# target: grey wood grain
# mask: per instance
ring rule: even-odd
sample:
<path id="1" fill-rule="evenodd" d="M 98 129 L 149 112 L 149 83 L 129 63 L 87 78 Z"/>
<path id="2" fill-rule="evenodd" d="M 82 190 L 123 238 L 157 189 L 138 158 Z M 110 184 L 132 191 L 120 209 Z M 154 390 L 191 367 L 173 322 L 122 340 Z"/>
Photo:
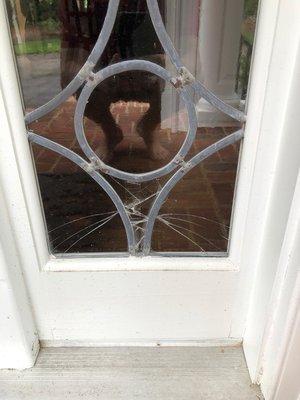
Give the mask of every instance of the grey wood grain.
<path id="1" fill-rule="evenodd" d="M 11 400 L 75 400 L 79 399 L 128 400 L 134 399 L 161 400 L 202 400 L 257 400 L 263 398 L 257 386 L 251 384 L 241 347 L 208 348 L 196 347 L 160 347 L 156 348 L 134 347 L 116 347 L 112 348 L 46 348 L 41 350 L 35 367 L 24 371 L 0 371 L 0 399 Z"/>

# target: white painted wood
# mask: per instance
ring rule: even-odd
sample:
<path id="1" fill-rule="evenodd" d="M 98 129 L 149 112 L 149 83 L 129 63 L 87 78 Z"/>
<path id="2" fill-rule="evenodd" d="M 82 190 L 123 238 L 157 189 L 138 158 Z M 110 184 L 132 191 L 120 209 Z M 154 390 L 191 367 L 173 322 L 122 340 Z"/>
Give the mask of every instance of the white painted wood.
<path id="1" fill-rule="evenodd" d="M 300 354 L 299 350 L 300 336 L 300 301 L 299 303 L 300 295 L 300 280 L 298 280 L 298 295 L 297 314 L 295 323 L 293 329 L 292 333 L 289 338 L 289 342 L 286 351 L 286 355 L 284 361 L 282 365 L 282 370 L 280 375 L 277 389 L 275 393 L 274 400 L 286 400 L 284 399 L 299 400 L 300 398 L 300 384 L 299 380 L 300 362 Z"/>
<path id="2" fill-rule="evenodd" d="M 266 171 L 267 164 L 264 164 L 264 153 L 276 158 L 272 144 L 268 143 L 264 144 L 262 140 L 265 135 L 265 128 L 264 123 L 273 121 L 273 115 L 266 121 L 265 116 L 265 102 L 272 99 L 266 95 L 269 84 L 270 69 L 272 65 L 272 53 L 274 45 L 274 36 L 277 25 L 278 9 L 279 0 L 263 0 L 260 4 L 254 49 L 246 111 L 248 116 L 245 128 L 245 137 L 243 143 L 238 177 L 234 212 L 231 224 L 231 240 L 229 257 L 235 265 L 239 266 L 240 270 L 239 281 L 237 285 L 234 318 L 232 322 L 230 336 L 244 336 L 246 320 L 251 290 L 254 278 L 255 264 L 263 227 L 261 223 L 265 218 L 267 210 L 263 196 L 268 195 L 268 177 L 261 181 Z M 282 133 L 275 126 L 272 132 L 274 143 Z M 260 167 L 255 167 L 260 156 Z M 272 94 L 269 95 L 277 100 L 277 95 Z M 257 185 L 254 190 L 255 181 Z M 254 204 L 252 198 L 256 200 Z"/>
<path id="3" fill-rule="evenodd" d="M 3 62 L 0 70 L 4 99 L 8 105 L 4 113 L 9 122 L 10 132 L 5 137 L 5 153 L 3 157 L 3 186 L 8 202 L 8 211 L 12 222 L 17 248 L 22 257 L 23 272 L 34 311 L 40 338 L 48 343 L 68 340 L 89 343 L 101 342 L 122 343 L 127 342 L 188 341 L 241 339 L 244 331 L 245 317 L 255 264 L 240 262 L 253 256 L 247 247 L 253 238 L 248 235 L 246 239 L 249 195 L 256 163 L 256 155 L 261 132 L 261 121 L 265 106 L 264 93 L 268 76 L 273 39 L 272 35 L 276 21 L 276 9 L 274 1 L 264 0 L 262 17 L 259 23 L 259 31 L 255 53 L 254 77 L 252 81 L 245 140 L 234 215 L 230 256 L 222 259 L 175 258 L 167 260 L 161 258 L 133 259 L 104 259 L 98 258 L 57 260 L 49 257 L 34 175 L 26 138 L 11 50 L 6 29 L 0 30 L 0 38 L 3 45 Z M 1 7 L 1 25 L 5 26 L 3 8 Z M 267 148 L 263 145 L 259 152 L 261 158 Z M 261 214 L 267 213 L 265 207 Z M 12 168 L 6 168 L 9 162 Z"/>
<path id="4" fill-rule="evenodd" d="M 296 104 L 299 92 L 299 58 L 298 53 L 300 34 L 299 16 L 300 10 L 300 3 L 296 0 L 279 1 L 277 28 L 275 33 L 273 49 L 261 128 L 261 137 L 259 143 L 248 213 L 247 232 L 244 239 L 245 244 L 241 266 L 244 271 L 250 270 L 248 277 L 251 283 L 251 302 L 248 315 L 246 331 L 244 337 L 244 348 L 252 379 L 259 379 L 261 346 L 268 317 L 270 297 L 276 274 L 290 208 L 299 167 L 299 158 L 300 140 L 297 132 L 299 125 L 299 118 Z"/>
<path id="5" fill-rule="evenodd" d="M 123 342 L 117 341 L 118 342 L 113 342 L 105 340 L 99 341 L 89 341 L 89 342 L 77 340 L 49 340 L 41 340 L 39 345 L 43 348 L 50 347 L 50 348 L 55 347 L 59 348 L 62 347 L 68 348 L 66 347 L 102 347 L 100 348 L 109 347 L 177 347 L 200 347 L 204 348 L 217 347 L 226 347 L 241 346 L 242 342 L 241 338 L 239 339 L 225 338 L 227 339 L 217 339 L 195 340 L 166 340 L 168 339 L 152 341 L 146 340 L 128 340 Z"/>
<path id="6" fill-rule="evenodd" d="M 298 179 L 290 213 L 275 280 L 269 305 L 269 315 L 261 348 L 260 361 L 260 380 L 264 394 L 266 399 L 273 399 L 276 391 L 283 393 L 283 389 L 279 386 L 286 387 L 288 382 L 291 381 L 290 392 L 295 394 L 286 397 L 275 396 L 278 400 L 286 398 L 293 400 L 297 398 L 295 392 L 296 388 L 300 392 L 300 385 L 295 375 L 292 371 L 300 368 L 300 354 L 298 349 L 292 347 L 299 346 L 300 332 L 300 245 L 300 172 Z M 296 340 L 298 337 L 298 344 Z"/>
<path id="7" fill-rule="evenodd" d="M 1 137 L 1 151 L 0 166 L 2 173 L 1 179 L 3 190 L 8 201 L 7 206 L 19 250 L 22 255 L 22 262 L 30 269 L 38 268 L 47 263 L 49 257 L 43 220 L 34 170 L 25 129 L 22 106 L 13 54 L 6 17 L 5 2 L 0 1 L 0 37 L 1 49 L 0 80 L 3 102 L 0 117 L 3 122 L 3 133 Z"/>
<path id="8" fill-rule="evenodd" d="M 75 273 L 61 272 L 40 273 L 31 277 L 30 287 L 40 339 L 49 341 L 66 340 L 70 341 L 101 342 L 122 343 L 127 341 L 148 343 L 163 340 L 180 341 L 228 338 L 232 316 L 235 282 L 236 284 L 238 272 L 216 271 L 152 271 L 121 271 L 117 272 L 79 272 Z"/>
<path id="9" fill-rule="evenodd" d="M 18 247 L 16 241 L 18 236 L 24 244 L 28 246 L 28 250 L 32 249 L 29 243 L 31 232 L 21 185 L 18 168 L 12 142 L 10 121 L 8 117 L 7 109 L 11 106 L 8 96 L 4 96 L 4 92 L 16 83 L 15 76 L 13 83 L 8 80 L 7 69 L 14 67 L 12 61 L 6 63 L 5 56 L 0 65 L 0 115 L 1 125 L 0 148 L 0 275 L 0 368 L 27 368 L 33 365 L 39 348 L 37 333 L 27 292 L 25 286 L 21 268 Z M 9 44 L 7 30 L 1 29 L 1 51 L 5 52 Z M 15 219 L 19 219 L 24 224 L 17 233 L 14 225 Z M 4 16 L 3 1 L 0 5 L 0 19 L 2 24 Z M 20 97 L 16 97 L 16 102 L 20 103 Z M 28 241 L 24 238 L 29 234 Z M 16 87 L 13 90 L 15 94 Z"/>
<path id="10" fill-rule="evenodd" d="M 37 333 L 21 271 L 19 259 L 16 248 L 1 188 L 0 189 L 0 226 L 6 228 L 0 230 L 0 335 L 0 368 L 12 368 L 19 369 L 28 368 L 33 366 L 39 349 L 39 343 Z"/>
<path id="11" fill-rule="evenodd" d="M 0 147 L 0 202 L 1 206 L 0 215 L 0 247 L 1 297 L 0 368 L 25 368 L 33 365 L 38 349 L 38 340 L 36 328 L 33 319 L 29 299 L 25 288 L 23 272 L 21 268 L 36 266 L 38 268 L 36 247 L 33 239 L 31 222 L 37 223 L 40 212 L 40 206 L 30 221 L 27 206 L 29 200 L 32 207 L 40 203 L 33 188 L 25 199 L 22 183 L 29 183 L 27 171 L 33 170 L 21 116 L 22 111 L 21 104 L 11 51 L 10 42 L 7 29 L 1 29 L 0 38 L 2 53 L 0 67 L 0 116 L 1 124 Z M 0 3 L 0 24 L 2 28 L 6 26 L 4 2 Z M 24 175 L 21 182 L 19 160 L 22 164 Z M 45 240 L 44 229 L 39 243 Z M 19 149 L 17 158 L 15 149 Z M 13 112 L 18 116 L 14 118 Z M 34 179 L 33 172 L 30 177 Z M 16 136 L 13 136 L 13 130 Z"/>
<path id="12" fill-rule="evenodd" d="M 89 400 L 94 399 L 117 400 L 143 399 L 148 400 L 257 400 L 262 399 L 259 389 L 251 384 L 241 348 L 108 348 L 42 349 L 36 365 L 33 369 L 18 373 L 14 371 L 0 372 L 0 397 L 6 400 L 54 400 Z"/>
<path id="13" fill-rule="evenodd" d="M 100 258 L 96 263 L 95 257 L 72 258 L 59 258 L 51 257 L 45 266 L 45 271 L 61 272 L 92 271 L 99 271 L 103 272 L 112 271 L 238 271 L 237 267 L 230 259 L 222 257 L 209 257 L 205 258 L 189 257 L 182 257 L 178 258 L 174 257 L 116 257 Z"/>

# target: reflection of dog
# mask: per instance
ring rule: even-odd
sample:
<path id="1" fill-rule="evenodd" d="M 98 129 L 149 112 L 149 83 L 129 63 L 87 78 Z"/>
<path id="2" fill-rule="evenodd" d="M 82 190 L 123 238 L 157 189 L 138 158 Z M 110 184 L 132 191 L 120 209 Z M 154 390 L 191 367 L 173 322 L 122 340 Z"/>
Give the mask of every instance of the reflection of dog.
<path id="1" fill-rule="evenodd" d="M 111 77 L 100 84 L 93 92 L 86 107 L 86 116 L 96 122 L 100 124 L 105 135 L 107 147 L 100 150 L 101 159 L 108 159 L 114 148 L 123 139 L 123 133 L 110 112 L 110 104 L 120 101 L 137 101 L 149 103 L 149 109 L 137 124 L 137 132 L 144 140 L 148 148 L 151 157 L 155 159 L 163 159 L 168 155 L 167 151 L 160 145 L 156 128 L 161 120 L 161 95 L 165 85 L 161 79 L 150 73 L 141 71 L 132 71 Z M 137 58 L 141 58 L 164 65 L 164 57 L 161 45 L 155 33 L 146 6 L 146 1 L 134 0 L 122 0 L 116 23 L 108 44 L 96 68 L 97 70 L 119 61 Z M 61 67 L 61 77 L 62 87 L 66 86 L 80 69 L 96 41 L 104 21 L 109 0 L 90 0 L 86 9 L 83 5 L 84 1 L 72 0 L 61 0 L 60 7 L 60 14 L 62 25 Z M 160 0 L 160 7 L 162 8 L 164 0 Z"/>

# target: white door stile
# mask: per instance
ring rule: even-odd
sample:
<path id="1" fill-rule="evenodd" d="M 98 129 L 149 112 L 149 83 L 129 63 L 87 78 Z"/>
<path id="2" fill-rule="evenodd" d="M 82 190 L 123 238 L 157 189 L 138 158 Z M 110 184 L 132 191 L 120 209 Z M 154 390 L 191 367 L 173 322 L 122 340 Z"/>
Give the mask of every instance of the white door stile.
<path id="1" fill-rule="evenodd" d="M 22 114 L 22 107 L 16 75 L 14 60 L 12 56 L 10 39 L 6 27 L 6 18 L 4 6 L 4 2 L 0 2 L 0 32 L 1 52 L 0 75 L 0 119 L 1 123 L 0 142 L 0 263 L 1 306 L 0 311 L 0 368 L 12 368 L 21 369 L 33 366 L 39 349 L 39 340 L 28 291 L 24 279 L 24 269 L 39 266 L 36 244 L 32 234 L 32 227 L 40 220 L 40 228 L 43 225 L 36 188 L 35 180 Z M 31 191 L 25 199 L 24 184 L 30 185 Z M 43 227 L 39 236 L 39 243 L 43 243 L 45 235 Z M 31 205 L 31 211 L 36 210 L 29 217 L 28 201 Z M 46 262 L 45 253 L 43 261 Z"/>
<path id="2" fill-rule="evenodd" d="M 244 336 L 244 349 L 251 376 L 254 381 L 259 380 L 260 366 L 259 361 L 264 330 L 266 325 L 269 311 L 268 307 L 280 256 L 282 244 L 286 228 L 299 168 L 299 151 L 300 147 L 299 130 L 299 120 L 297 103 L 299 94 L 299 70 L 300 66 L 298 54 L 300 35 L 299 15 L 300 11 L 300 3 L 296 0 L 288 0 L 279 4 L 277 22 L 268 81 L 266 90 L 260 140 L 253 179 L 248 214 L 247 231 L 244 237 L 245 246 L 241 263 L 241 268 L 251 271 L 251 294 L 246 295 L 250 303 Z"/>
<path id="3" fill-rule="evenodd" d="M 15 232 L 11 224 L 9 213 L 7 208 L 7 204 L 11 203 L 11 199 L 5 198 L 2 188 L 3 175 L 7 170 L 0 163 L 0 253 L 0 359 L 0 368 L 11 368 L 22 369 L 31 367 L 34 363 L 39 349 L 39 344 L 37 332 L 27 291 L 24 282 L 20 260 L 20 256 L 15 239 Z M 8 134 L 8 121 L 2 118 L 0 145 L 0 160 L 4 159 L 3 153 L 6 149 L 3 145 L 3 138 Z M 0 90 L 0 113 L 3 118 L 4 114 L 4 101 Z"/>
<path id="4" fill-rule="evenodd" d="M 288 337 L 286 338 L 284 350 L 285 354 L 279 369 L 278 380 L 274 382 L 276 384 L 273 397 L 270 396 L 270 399 L 275 400 L 293 399 L 298 400 L 300 399 L 300 386 L 299 381 L 300 359 L 299 347 L 300 337 L 300 307 L 299 309 L 300 301 L 300 279 L 297 280 L 297 291 L 295 294 L 295 298 L 297 294 L 297 301 L 296 306 L 294 309 L 295 312 L 293 324 L 291 327 Z"/>
<path id="5" fill-rule="evenodd" d="M 300 384 L 293 372 L 289 378 L 288 365 L 298 362 L 297 367 L 299 373 L 300 364 L 299 345 L 300 323 L 300 210 L 300 170 L 297 182 L 280 257 L 276 276 L 269 305 L 269 313 L 261 348 L 260 361 L 260 383 L 266 399 L 275 399 L 280 400 L 286 398 L 293 400 L 297 398 L 296 389 L 300 395 Z M 286 390 L 286 397 L 280 397 L 279 392 L 283 395 L 283 388 L 279 386 L 286 386 L 284 380 L 289 380 L 290 390 L 290 396 Z M 293 345 L 293 337 L 298 340 Z"/>
<path id="6" fill-rule="evenodd" d="M 1 206 L 0 215 L 0 302 L 0 368 L 10 368 L 21 369 L 28 368 L 33 366 L 39 350 L 39 341 L 30 303 L 28 298 L 28 294 L 23 279 L 19 256 L 16 247 L 12 231 L 1 188 L 0 189 L 0 202 Z"/>
<path id="7" fill-rule="evenodd" d="M 1 94 L 3 101 L 1 112 L 1 152 L 1 182 L 5 195 L 8 200 L 7 204 L 15 234 L 17 244 L 22 255 L 22 263 L 27 263 L 29 268 L 40 267 L 48 261 L 49 257 L 45 232 L 45 228 L 40 203 L 36 179 L 25 127 L 22 103 L 13 52 L 6 15 L 5 2 L 0 2 L 0 24 L 2 28 L 0 32 L 1 52 L 0 74 Z"/>
<path id="8" fill-rule="evenodd" d="M 252 63 L 246 108 L 247 118 L 239 168 L 237 186 L 235 198 L 235 207 L 232 222 L 229 257 L 240 271 L 239 282 L 237 286 L 234 316 L 231 327 L 231 336 L 243 337 L 244 333 L 254 272 L 254 258 L 257 252 L 253 251 L 252 244 L 255 239 L 259 244 L 261 232 L 261 225 L 257 224 L 258 212 L 262 221 L 267 212 L 267 208 L 253 206 L 251 202 L 251 195 L 255 181 L 259 180 L 259 173 L 255 178 L 256 166 L 258 160 L 259 148 L 262 155 L 269 152 L 269 148 L 262 143 L 264 133 L 263 127 L 265 104 L 268 99 L 266 93 L 269 82 L 269 78 L 274 40 L 274 36 L 277 24 L 279 0 L 264 0 L 260 2 Z M 268 193 L 267 186 L 259 189 Z M 260 196 L 260 192 L 254 192 L 254 196 Z M 276 129 L 274 135 L 279 134 Z M 251 211 L 253 215 L 250 217 Z"/>

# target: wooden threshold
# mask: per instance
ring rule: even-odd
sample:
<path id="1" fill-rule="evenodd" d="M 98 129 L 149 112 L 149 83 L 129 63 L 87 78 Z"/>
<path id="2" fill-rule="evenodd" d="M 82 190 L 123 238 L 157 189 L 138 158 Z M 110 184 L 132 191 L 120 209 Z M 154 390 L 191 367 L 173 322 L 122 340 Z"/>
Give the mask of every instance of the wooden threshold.
<path id="1" fill-rule="evenodd" d="M 148 400 L 256 400 L 263 399 L 259 388 L 251 383 L 244 358 L 242 347 L 130 347 L 78 348 L 45 348 L 40 351 L 35 367 L 24 371 L 8 370 L 0 370 L 0 398 L 7 400 L 72 400 L 92 400 L 96 399 L 111 400 L 129 400 L 133 399 Z"/>

